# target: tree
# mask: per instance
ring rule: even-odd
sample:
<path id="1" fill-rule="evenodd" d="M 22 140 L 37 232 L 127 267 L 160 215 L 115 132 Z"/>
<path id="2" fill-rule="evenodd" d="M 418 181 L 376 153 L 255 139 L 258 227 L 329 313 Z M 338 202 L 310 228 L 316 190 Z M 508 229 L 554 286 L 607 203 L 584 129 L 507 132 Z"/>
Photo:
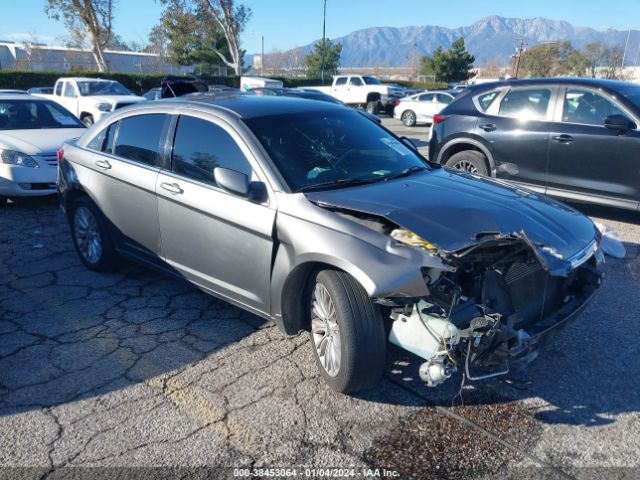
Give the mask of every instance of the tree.
<path id="1" fill-rule="evenodd" d="M 574 75 L 579 76 L 583 75 L 587 66 L 587 62 L 583 54 L 575 49 L 569 41 L 562 41 L 537 45 L 524 52 L 522 56 L 522 66 L 528 73 L 531 77 L 546 77 L 562 75 Z"/>
<path id="2" fill-rule="evenodd" d="M 464 39 L 462 37 L 452 42 L 450 50 L 445 50 L 441 47 L 438 47 L 431 56 L 423 56 L 421 59 L 421 73 L 428 75 L 435 75 L 437 81 L 452 82 L 458 82 L 466 80 L 473 76 L 475 73 L 472 69 L 475 57 L 468 52 L 465 47 Z"/>
<path id="3" fill-rule="evenodd" d="M 89 37 L 92 53 L 99 71 L 104 73 L 108 68 L 103 52 L 111 42 L 113 34 L 112 30 L 115 4 L 117 0 L 46 0 L 45 13 L 51 18 L 57 20 L 62 19 L 72 38 L 78 43 L 84 43 L 84 38 Z"/>
<path id="4" fill-rule="evenodd" d="M 168 40 L 167 53 L 174 63 L 180 65 L 200 64 L 200 69 L 204 66 L 217 65 L 221 62 L 232 68 L 237 75 L 242 74 L 242 62 L 245 52 L 239 47 L 240 43 L 239 37 L 251 15 L 251 10 L 243 5 L 236 5 L 233 0 L 160 0 L 165 7 L 161 19 L 161 24 L 154 28 L 154 43 L 158 44 L 160 35 L 165 34 Z"/>
<path id="5" fill-rule="evenodd" d="M 598 68 L 604 64 L 607 52 L 607 46 L 601 42 L 593 42 L 586 45 L 583 50 L 582 53 L 585 59 L 587 74 L 592 78 L 596 78 L 597 74 Z"/>
<path id="6" fill-rule="evenodd" d="M 244 52 L 240 48 L 240 36 L 251 16 L 251 9 L 242 4 L 236 4 L 234 0 L 203 0 L 204 6 L 208 6 L 209 11 L 211 15 L 224 34 L 227 46 L 227 52 L 214 47 L 214 51 L 223 62 L 229 67 L 233 68 L 237 76 L 242 74 L 242 68 Z"/>
<path id="7" fill-rule="evenodd" d="M 313 46 L 313 50 L 306 55 L 304 59 L 304 63 L 306 67 L 306 76 L 309 78 L 320 78 L 322 68 L 323 50 L 324 52 L 324 71 L 332 75 L 337 75 L 339 66 L 342 48 L 342 43 L 333 43 L 329 38 L 318 41 Z"/>

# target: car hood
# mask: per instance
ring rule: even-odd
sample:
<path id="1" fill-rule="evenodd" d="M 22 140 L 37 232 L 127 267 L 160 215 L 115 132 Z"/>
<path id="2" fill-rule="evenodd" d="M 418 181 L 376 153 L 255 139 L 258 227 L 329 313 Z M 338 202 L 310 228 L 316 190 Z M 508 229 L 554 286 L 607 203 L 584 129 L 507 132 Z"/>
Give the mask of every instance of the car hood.
<path id="1" fill-rule="evenodd" d="M 81 136 L 86 130 L 85 128 L 58 128 L 54 129 L 34 129 L 20 130 L 0 131 L 0 148 L 20 151 L 28 155 L 47 154 L 54 154 L 62 145 L 65 141 Z"/>
<path id="2" fill-rule="evenodd" d="M 138 103 L 147 100 L 143 97 L 136 96 L 130 95 L 96 95 L 94 96 L 90 96 L 82 97 L 88 100 L 95 101 L 95 103 Z"/>
<path id="3" fill-rule="evenodd" d="M 362 212 L 382 217 L 417 234 L 446 254 L 456 253 L 485 241 L 497 238 L 515 238 L 523 240 L 531 246 L 547 270 L 556 275 L 566 275 L 575 265 L 576 257 L 590 256 L 597 247 L 599 239 L 598 231 L 592 221 L 574 209 L 543 195 L 495 180 L 438 168 L 403 178 L 357 187 L 305 193 L 308 199 L 319 205 Z"/>

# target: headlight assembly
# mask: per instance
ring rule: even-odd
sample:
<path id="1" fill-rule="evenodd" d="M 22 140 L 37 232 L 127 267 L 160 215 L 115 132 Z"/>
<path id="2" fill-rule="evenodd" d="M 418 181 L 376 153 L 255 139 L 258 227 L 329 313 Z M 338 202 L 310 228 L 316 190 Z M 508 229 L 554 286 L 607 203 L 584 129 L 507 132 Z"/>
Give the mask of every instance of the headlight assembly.
<path id="1" fill-rule="evenodd" d="M 434 245 L 425 240 L 416 234 L 408 230 L 404 229 L 394 229 L 390 234 L 391 238 L 403 244 L 416 247 L 421 247 L 431 252 L 435 252 L 437 249 Z"/>
<path id="2" fill-rule="evenodd" d="M 5 164 L 14 165 L 32 168 L 39 168 L 39 166 L 35 159 L 30 156 L 18 151 L 8 150 L 0 150 L 0 158 L 1 162 Z"/>
<path id="3" fill-rule="evenodd" d="M 108 103 L 96 103 L 95 106 L 98 110 L 105 112 L 107 112 L 111 111 L 112 107 L 112 104 Z"/>

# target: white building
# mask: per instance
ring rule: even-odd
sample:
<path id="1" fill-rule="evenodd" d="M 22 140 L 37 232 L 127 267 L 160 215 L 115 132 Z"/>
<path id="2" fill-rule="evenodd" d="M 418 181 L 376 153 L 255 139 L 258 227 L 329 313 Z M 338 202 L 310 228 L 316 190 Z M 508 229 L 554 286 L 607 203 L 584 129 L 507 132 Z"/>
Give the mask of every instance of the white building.
<path id="1" fill-rule="evenodd" d="M 48 46 L 41 44 L 24 43 L 0 40 L 0 70 L 62 71 L 98 71 L 97 65 L 90 50 L 75 48 Z M 117 51 L 105 50 L 104 55 L 110 72 L 133 73 L 156 73 L 179 74 L 191 72 L 194 67 L 176 67 L 169 63 L 167 59 L 156 54 L 139 52 Z"/>

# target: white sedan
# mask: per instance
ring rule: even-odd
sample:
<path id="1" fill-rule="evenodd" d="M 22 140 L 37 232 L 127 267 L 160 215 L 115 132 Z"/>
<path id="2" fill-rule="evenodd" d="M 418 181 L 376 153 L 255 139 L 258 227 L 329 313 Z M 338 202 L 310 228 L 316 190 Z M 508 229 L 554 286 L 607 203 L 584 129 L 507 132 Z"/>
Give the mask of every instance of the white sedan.
<path id="1" fill-rule="evenodd" d="M 405 126 L 414 126 L 418 124 L 425 124 L 432 123 L 434 115 L 438 113 L 454 99 L 460 92 L 448 90 L 450 91 L 428 91 L 400 99 L 394 110 L 394 118 L 402 121 Z"/>
<path id="2" fill-rule="evenodd" d="M 0 204 L 4 203 L 7 197 L 16 197 L 49 195 L 56 192 L 57 167 L 57 151 L 64 141 L 81 136 L 85 130 L 84 125 L 71 113 L 53 101 L 25 94 L 0 94 Z"/>

